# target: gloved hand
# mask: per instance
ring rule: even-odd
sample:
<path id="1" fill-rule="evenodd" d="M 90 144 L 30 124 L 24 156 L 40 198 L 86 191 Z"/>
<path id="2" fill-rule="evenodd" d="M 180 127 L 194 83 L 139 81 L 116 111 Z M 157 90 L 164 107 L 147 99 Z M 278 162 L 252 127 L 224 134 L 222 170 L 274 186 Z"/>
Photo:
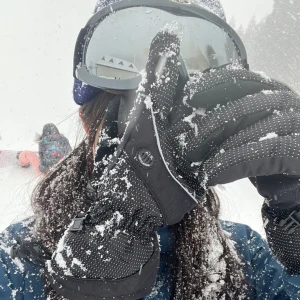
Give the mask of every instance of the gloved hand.
<path id="1" fill-rule="evenodd" d="M 262 215 L 265 226 L 266 236 L 272 252 L 275 256 L 291 274 L 300 274 L 300 252 L 299 248 L 300 242 L 300 187 L 299 176 L 290 176 L 279 174 L 279 175 L 255 177 L 255 183 L 258 191 L 265 199 L 262 209 Z"/>
<path id="2" fill-rule="evenodd" d="M 159 262 L 159 251 L 157 237 L 155 231 L 161 225 L 173 224 L 180 221 L 186 212 L 196 206 L 196 198 L 203 195 L 202 188 L 197 195 L 189 196 L 189 192 L 181 183 L 180 175 L 176 169 L 181 160 L 173 153 L 168 128 L 168 117 L 176 91 L 178 71 L 179 40 L 176 36 L 166 31 L 157 35 L 152 42 L 144 80 L 139 90 L 135 105 L 130 114 L 124 134 L 120 142 L 108 137 L 109 131 L 103 128 L 102 139 L 106 139 L 107 144 L 119 143 L 113 156 L 104 156 L 98 164 L 107 166 L 103 172 L 94 172 L 102 176 L 95 176 L 92 183 L 98 193 L 98 201 L 92 205 L 88 213 L 84 213 L 76 218 L 59 243 L 58 248 L 48 266 L 48 278 L 59 294 L 72 299 L 139 299 L 150 293 L 155 280 Z"/>
<path id="3" fill-rule="evenodd" d="M 179 43 L 177 37 L 167 31 L 160 34 L 152 41 L 145 79 L 138 93 L 137 99 L 128 120 L 124 135 L 119 143 L 113 156 L 103 157 L 101 165 L 107 165 L 101 177 L 96 177 L 93 183 L 98 193 L 99 201 L 92 206 L 87 214 L 79 215 L 61 240 L 58 249 L 48 267 L 49 278 L 54 288 L 65 297 L 75 299 L 89 299 L 110 297 L 132 299 L 140 298 L 149 293 L 155 280 L 159 252 L 155 231 L 158 226 L 175 224 L 203 198 L 208 184 L 233 181 L 245 177 L 276 173 L 277 168 L 268 168 L 267 144 L 261 143 L 254 129 L 259 126 L 264 137 L 268 134 L 269 124 L 273 124 L 272 115 L 274 111 L 298 107 L 298 99 L 288 88 L 276 82 L 266 80 L 255 74 L 240 70 L 229 70 L 234 76 L 228 76 L 228 70 L 215 71 L 204 75 L 189 83 L 182 92 L 182 82 L 178 81 L 178 65 Z M 256 163 L 260 153 L 252 155 L 248 143 L 257 144 L 264 155 L 259 169 Z M 203 104 L 205 99 L 214 106 L 218 103 L 225 104 L 210 111 L 203 116 Z M 247 96 L 252 81 L 254 96 Z M 225 90 L 221 101 L 219 97 L 221 88 Z M 225 93 L 236 89 L 239 90 L 237 94 Z M 109 143 L 119 142 L 108 137 Z M 279 162 L 282 156 L 275 156 Z M 275 91 L 266 93 L 264 89 Z M 266 121 L 268 126 L 260 126 Z M 242 84 L 246 78 L 247 84 Z M 246 135 L 251 132 L 250 138 Z"/>
<path id="4" fill-rule="evenodd" d="M 244 70 L 226 70 L 222 69 L 205 75 L 191 83 L 192 91 L 196 91 L 188 103 L 202 107 L 206 107 L 209 111 L 204 117 L 197 116 L 198 121 L 194 122 L 194 127 L 207 129 L 199 131 L 199 140 L 193 143 L 185 141 L 187 145 L 193 145 L 195 149 L 191 159 L 196 161 L 202 160 L 201 168 L 207 171 L 208 184 L 227 183 L 245 177 L 252 177 L 252 181 L 255 180 L 258 192 L 267 199 L 262 209 L 267 239 L 272 252 L 288 271 L 293 274 L 300 274 L 300 193 L 299 184 L 300 172 L 300 125 L 299 96 L 283 85 L 272 80 L 265 79 L 258 75 Z M 221 91 L 227 104 L 216 109 L 212 107 L 221 99 Z M 217 145 L 218 149 L 211 152 Z M 187 151 L 194 150 L 190 147 Z M 228 139 L 222 143 L 222 139 Z M 202 85 L 202 89 L 197 88 Z"/>
<path id="5" fill-rule="evenodd" d="M 228 67 L 220 70 L 215 70 L 192 79 L 189 84 L 189 91 L 184 102 L 199 109 L 194 108 L 191 117 L 179 121 L 172 128 L 173 136 L 180 136 L 183 151 L 190 162 L 194 164 L 194 170 L 206 173 L 208 186 L 222 183 L 228 183 L 242 178 L 286 173 L 292 175 L 300 175 L 300 166 L 299 162 L 300 154 L 300 116 L 299 112 L 300 104 L 299 97 L 286 86 L 273 80 L 265 78 L 258 74 L 243 70 Z M 185 109 L 180 108 L 178 115 Z"/>

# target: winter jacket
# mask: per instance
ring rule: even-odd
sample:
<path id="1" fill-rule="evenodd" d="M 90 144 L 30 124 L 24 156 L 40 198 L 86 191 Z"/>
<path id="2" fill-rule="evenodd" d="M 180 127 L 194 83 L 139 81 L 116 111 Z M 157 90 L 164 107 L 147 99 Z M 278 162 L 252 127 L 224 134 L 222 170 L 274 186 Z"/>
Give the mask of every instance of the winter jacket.
<path id="1" fill-rule="evenodd" d="M 244 263 L 245 274 L 249 287 L 250 299 L 258 299 L 263 300 L 276 299 L 280 300 L 289 299 L 300 299 L 300 275 L 296 276 L 291 276 L 284 271 L 282 267 L 271 254 L 266 243 L 259 234 L 255 232 L 245 225 L 222 221 L 220 222 L 224 230 L 231 234 L 231 238 Z M 14 242 L 14 237 L 19 236 L 25 238 L 29 233 L 29 221 L 14 224 L 0 234 L 0 299 L 10 300 L 22 300 L 45 299 L 43 291 L 43 278 L 39 268 L 27 262 L 17 259 L 12 261 L 9 255 L 10 248 Z M 159 229 L 161 248 L 161 259 L 159 272 L 157 278 L 156 284 L 151 294 L 144 299 L 146 300 L 164 300 L 171 299 L 170 292 L 172 285 L 169 267 L 174 247 L 174 236 L 167 227 Z"/>
<path id="2" fill-rule="evenodd" d="M 64 157 L 72 151 L 71 147 L 67 138 L 60 134 L 57 128 L 54 124 L 50 123 L 45 125 L 43 129 L 43 133 L 39 140 L 39 151 L 40 163 L 39 168 L 42 173 L 46 173 L 51 167 L 57 163 Z"/>

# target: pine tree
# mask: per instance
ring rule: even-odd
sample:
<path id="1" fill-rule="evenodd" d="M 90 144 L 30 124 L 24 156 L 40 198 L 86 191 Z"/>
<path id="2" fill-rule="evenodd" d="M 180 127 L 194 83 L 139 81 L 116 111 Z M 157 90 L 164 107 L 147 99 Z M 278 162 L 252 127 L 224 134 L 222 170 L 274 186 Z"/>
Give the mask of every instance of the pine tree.
<path id="1" fill-rule="evenodd" d="M 252 19 L 245 31 L 243 40 L 244 40 L 248 54 L 251 69 L 263 71 L 270 76 L 287 83 L 300 93 L 300 38 L 299 34 L 300 28 L 300 0 L 275 0 L 273 10 L 271 14 L 258 24 L 254 24 Z"/>
<path id="2" fill-rule="evenodd" d="M 231 19 L 230 19 L 228 23 L 232 28 L 236 30 L 237 26 L 235 16 L 233 15 Z"/>

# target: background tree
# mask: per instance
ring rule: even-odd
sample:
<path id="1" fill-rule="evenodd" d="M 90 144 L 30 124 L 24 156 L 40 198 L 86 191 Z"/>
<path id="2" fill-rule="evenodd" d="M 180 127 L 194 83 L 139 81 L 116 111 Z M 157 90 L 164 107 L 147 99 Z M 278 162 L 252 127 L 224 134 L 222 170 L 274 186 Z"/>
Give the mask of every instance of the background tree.
<path id="1" fill-rule="evenodd" d="M 257 23 L 254 17 L 249 23 L 245 31 L 239 26 L 238 31 L 246 46 L 251 70 L 263 71 L 269 76 L 285 82 L 300 93 L 300 4 L 300 0 L 275 0 L 272 13 L 263 20 Z"/>

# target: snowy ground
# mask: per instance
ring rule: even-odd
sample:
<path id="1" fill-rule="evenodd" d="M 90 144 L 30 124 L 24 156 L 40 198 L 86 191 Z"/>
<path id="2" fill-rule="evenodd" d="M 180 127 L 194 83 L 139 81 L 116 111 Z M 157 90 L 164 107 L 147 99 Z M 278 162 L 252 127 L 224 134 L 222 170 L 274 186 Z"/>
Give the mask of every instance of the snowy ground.
<path id="1" fill-rule="evenodd" d="M 31 191 L 39 179 L 37 174 L 33 168 L 24 169 L 19 166 L 15 157 L 17 152 L 7 151 L 0 152 L 0 231 L 10 224 L 31 215 L 29 196 Z M 221 218 L 228 220 L 247 224 L 255 230 L 264 235 L 260 212 L 260 208 L 262 204 L 262 198 L 257 194 L 256 190 L 249 181 L 245 179 L 225 186 L 217 187 L 217 191 L 221 199 Z"/>
<path id="2" fill-rule="evenodd" d="M 38 173 L 32 168 L 20 168 L 16 159 L 16 151 L 1 151 L 0 156 L 0 230 L 3 229 L 12 223 L 25 218 L 31 215 L 30 202 L 29 197 L 32 190 L 38 180 Z"/>

